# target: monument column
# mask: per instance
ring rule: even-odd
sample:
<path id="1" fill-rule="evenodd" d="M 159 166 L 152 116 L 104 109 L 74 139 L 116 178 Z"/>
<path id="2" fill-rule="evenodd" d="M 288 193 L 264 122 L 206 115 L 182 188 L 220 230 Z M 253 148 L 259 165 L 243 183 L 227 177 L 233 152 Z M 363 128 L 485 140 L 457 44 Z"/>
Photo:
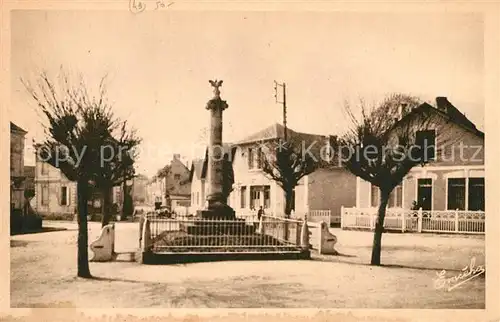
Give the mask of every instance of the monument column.
<path id="1" fill-rule="evenodd" d="M 222 81 L 216 82 L 211 82 L 214 87 L 214 97 L 207 104 L 206 109 L 210 111 L 210 132 L 208 158 L 208 167 L 209 177 L 208 175 L 209 183 L 208 194 L 207 199 L 210 203 L 215 201 L 226 202 L 222 194 L 223 188 L 223 175 L 222 171 L 223 167 L 223 156 L 224 154 L 222 142 L 222 131 L 223 127 L 222 120 L 222 113 L 229 105 L 219 97 L 220 93 L 218 88 L 222 83 Z"/>
<path id="2" fill-rule="evenodd" d="M 222 116 L 224 111 L 228 106 L 227 102 L 220 98 L 220 92 L 219 88 L 222 84 L 223 80 L 209 80 L 210 83 L 214 89 L 214 97 L 206 104 L 206 109 L 210 111 L 210 137 L 208 151 L 208 194 L 207 198 L 208 204 L 208 209 L 201 211 L 201 217 L 235 218 L 234 210 L 227 205 L 227 196 L 224 191 L 225 178 L 224 169 L 224 153 L 222 141 L 223 120 Z"/>

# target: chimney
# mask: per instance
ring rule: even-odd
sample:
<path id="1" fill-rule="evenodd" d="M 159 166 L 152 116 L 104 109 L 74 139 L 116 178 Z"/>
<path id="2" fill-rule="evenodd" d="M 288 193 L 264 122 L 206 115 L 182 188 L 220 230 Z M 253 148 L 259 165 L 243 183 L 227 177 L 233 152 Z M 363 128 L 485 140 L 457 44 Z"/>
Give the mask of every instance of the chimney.
<path id="1" fill-rule="evenodd" d="M 180 154 L 174 154 L 173 157 L 174 160 L 180 160 L 181 157 Z"/>
<path id="2" fill-rule="evenodd" d="M 446 113 L 447 111 L 447 109 L 450 104 L 450 103 L 447 98 L 448 97 L 436 97 L 436 101 L 437 109 L 441 111 Z"/>

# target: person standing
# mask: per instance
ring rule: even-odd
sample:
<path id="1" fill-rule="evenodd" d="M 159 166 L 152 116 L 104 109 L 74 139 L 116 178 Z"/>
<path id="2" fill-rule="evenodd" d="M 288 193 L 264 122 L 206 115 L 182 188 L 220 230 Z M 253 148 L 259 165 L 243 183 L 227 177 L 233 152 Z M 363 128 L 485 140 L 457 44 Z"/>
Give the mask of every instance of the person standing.
<path id="1" fill-rule="evenodd" d="M 259 222 L 261 218 L 261 217 L 266 214 L 264 212 L 262 205 L 261 207 L 260 205 L 260 207 L 257 214 L 258 218 Z"/>

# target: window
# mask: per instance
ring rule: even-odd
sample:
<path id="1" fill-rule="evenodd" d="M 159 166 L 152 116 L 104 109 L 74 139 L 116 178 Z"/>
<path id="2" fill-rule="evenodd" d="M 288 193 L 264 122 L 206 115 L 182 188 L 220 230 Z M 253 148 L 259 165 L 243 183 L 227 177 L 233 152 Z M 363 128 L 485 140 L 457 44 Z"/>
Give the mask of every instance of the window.
<path id="1" fill-rule="evenodd" d="M 251 209 L 258 209 L 261 204 L 260 203 L 260 199 L 261 187 L 257 186 L 251 186 L 250 189 L 250 203 Z"/>
<path id="2" fill-rule="evenodd" d="M 447 209 L 452 210 L 465 210 L 466 179 L 464 178 L 448 178 L 448 190 Z"/>
<path id="3" fill-rule="evenodd" d="M 261 169 L 262 169 L 262 163 L 263 163 L 262 161 L 263 153 L 261 148 L 259 147 L 257 150 L 257 161 L 256 159 L 257 163 L 256 168 Z"/>
<path id="4" fill-rule="evenodd" d="M 200 205 L 198 204 L 200 204 L 199 192 L 196 192 L 196 204 Z"/>
<path id="5" fill-rule="evenodd" d="M 395 187 L 389 196 L 387 207 L 390 208 L 394 207 L 399 208 L 403 207 L 402 206 L 402 200 L 403 192 L 402 183 L 399 184 L 399 185 Z M 371 207 L 379 207 L 380 203 L 380 189 L 376 186 L 372 184 L 371 185 Z"/>
<path id="6" fill-rule="evenodd" d="M 485 211 L 485 187 L 484 178 L 469 178 L 469 182 L 468 186 L 469 190 L 468 193 L 468 206 L 469 210 L 476 211 Z"/>
<path id="7" fill-rule="evenodd" d="M 246 193 L 247 189 L 246 186 L 242 186 L 241 189 L 240 194 L 240 208 L 246 208 Z"/>
<path id="8" fill-rule="evenodd" d="M 432 210 L 432 179 L 418 179 L 417 201 L 417 205 L 423 209 L 424 210 Z"/>
<path id="9" fill-rule="evenodd" d="M 264 208 L 269 209 L 271 207 L 270 192 L 270 186 L 265 186 L 264 189 Z"/>
<path id="10" fill-rule="evenodd" d="M 44 175 L 48 174 L 48 166 L 46 162 L 42 162 L 41 165 L 41 174 Z"/>
<path id="11" fill-rule="evenodd" d="M 68 205 L 68 188 L 66 187 L 61 187 L 61 193 L 60 200 L 60 204 L 66 206 L 64 205 Z"/>
<path id="12" fill-rule="evenodd" d="M 42 186 L 41 195 L 41 204 L 44 205 L 48 205 L 49 197 L 49 191 L 48 186 L 44 185 Z"/>
<path id="13" fill-rule="evenodd" d="M 399 184 L 399 185 L 394 188 L 389 197 L 388 203 L 388 207 L 402 208 L 402 183 Z"/>
<path id="14" fill-rule="evenodd" d="M 181 177 L 180 174 L 175 174 L 174 177 L 175 180 L 178 181 L 182 178 Z"/>
<path id="15" fill-rule="evenodd" d="M 251 169 L 253 168 L 254 159 L 253 150 L 252 148 L 248 148 L 248 168 Z"/>
<path id="16" fill-rule="evenodd" d="M 372 184 L 371 187 L 371 207 L 378 207 L 379 205 L 380 198 L 379 189 L 378 187 Z"/>
<path id="17" fill-rule="evenodd" d="M 435 160 L 436 142 L 436 130 L 426 130 L 424 131 L 417 131 L 416 136 L 416 145 L 420 147 L 419 155 L 425 162 Z"/>

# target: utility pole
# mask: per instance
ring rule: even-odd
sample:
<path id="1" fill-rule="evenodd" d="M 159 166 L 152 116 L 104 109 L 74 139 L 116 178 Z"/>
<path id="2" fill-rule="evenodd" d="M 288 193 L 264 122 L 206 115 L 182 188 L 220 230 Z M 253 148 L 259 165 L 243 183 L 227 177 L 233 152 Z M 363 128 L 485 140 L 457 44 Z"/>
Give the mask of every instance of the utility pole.
<path id="1" fill-rule="evenodd" d="M 283 81 L 283 83 L 279 83 L 275 81 L 274 80 L 275 97 L 276 103 L 284 105 L 283 106 L 283 115 L 284 135 L 284 140 L 287 141 L 287 128 L 286 111 L 287 107 L 286 106 L 286 85 Z M 282 101 L 279 100 L 278 95 L 278 87 L 282 87 L 283 91 Z"/>

